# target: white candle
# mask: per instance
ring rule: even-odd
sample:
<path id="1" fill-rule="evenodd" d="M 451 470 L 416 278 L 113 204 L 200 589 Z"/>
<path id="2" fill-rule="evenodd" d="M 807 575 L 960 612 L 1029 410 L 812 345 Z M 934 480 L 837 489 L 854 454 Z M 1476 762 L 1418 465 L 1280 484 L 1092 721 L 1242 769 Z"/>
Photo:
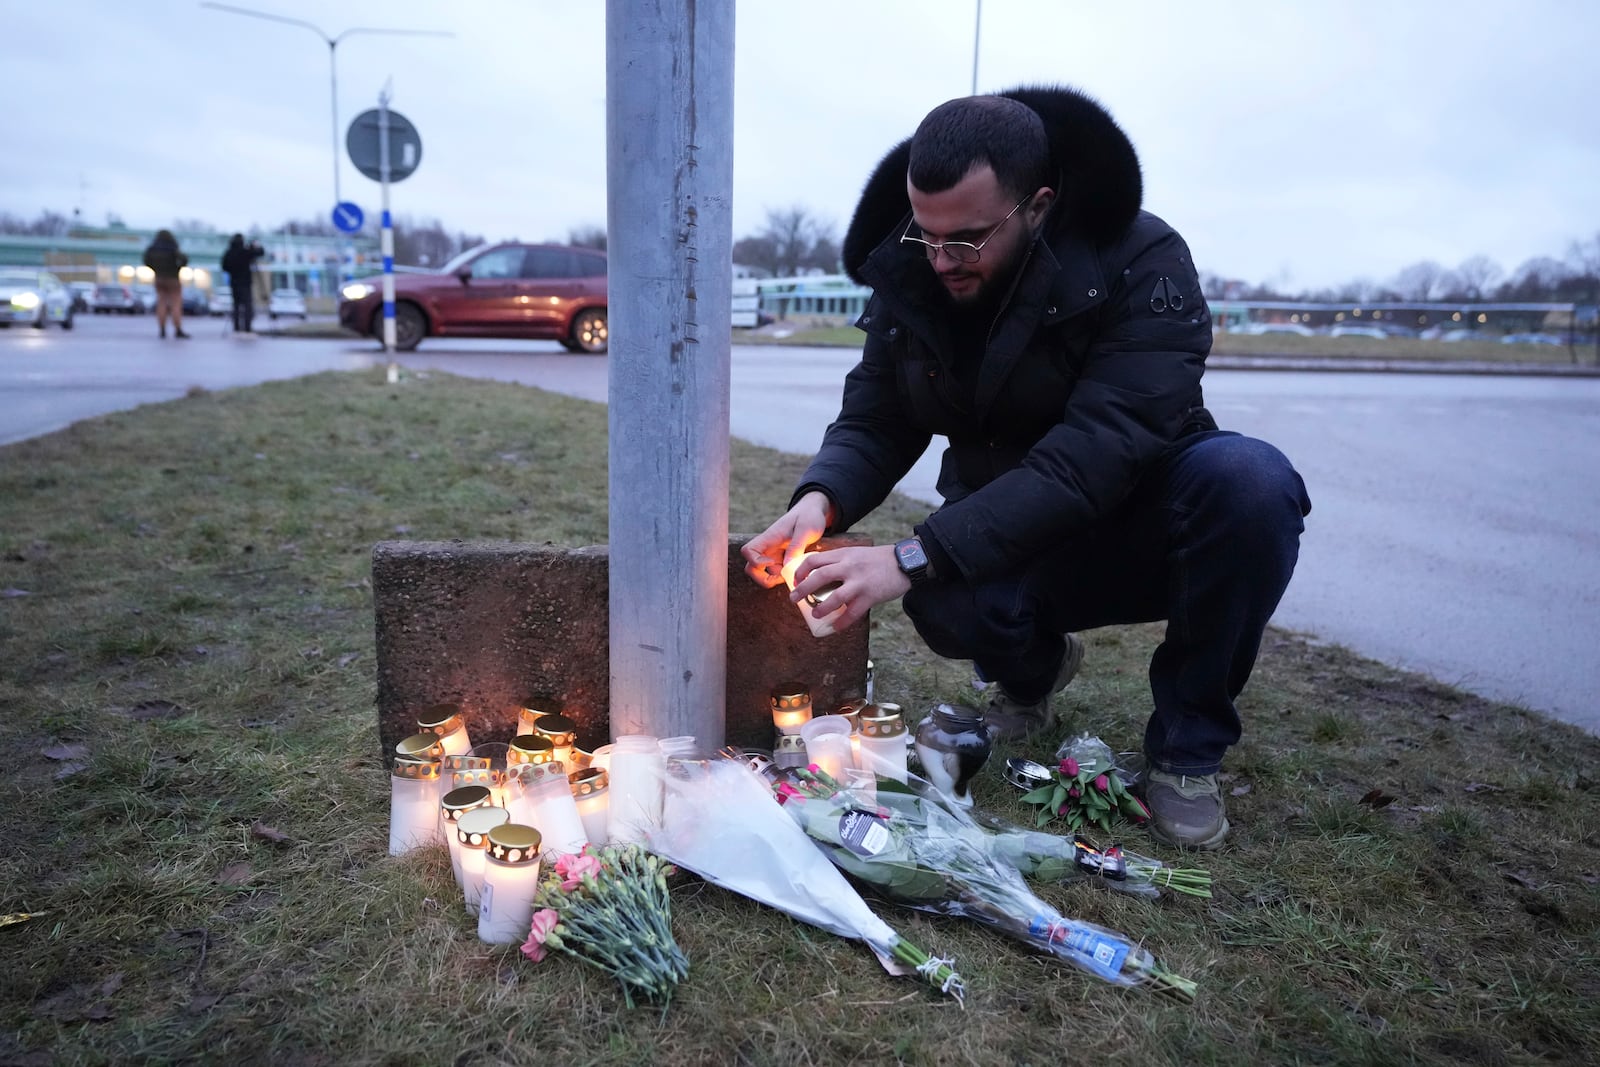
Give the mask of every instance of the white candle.
<path id="1" fill-rule="evenodd" d="M 817 637 L 829 636 L 835 632 L 832 617 L 818 618 L 814 613 L 814 607 L 828 598 L 840 583 L 832 583 L 815 592 L 806 596 L 797 605 L 811 632 Z M 781 568 L 781 573 L 789 589 L 793 591 L 795 584 L 795 572 L 805 557 L 812 553 L 805 553 Z"/>
<path id="2" fill-rule="evenodd" d="M 843 783 L 845 771 L 852 766 L 851 731 L 849 720 L 841 715 L 824 715 L 812 719 L 802 727 L 801 736 L 805 743 L 807 759 L 839 782 Z"/>
<path id="3" fill-rule="evenodd" d="M 467 811 L 492 805 L 492 794 L 490 789 L 480 786 L 468 786 L 446 793 L 440 800 L 440 814 L 446 827 L 453 874 L 458 887 L 463 886 L 463 875 L 460 839 L 455 827 L 460 816 Z"/>
<path id="4" fill-rule="evenodd" d="M 535 733 L 536 722 L 546 713 L 531 702 L 526 702 L 519 706 L 517 727 L 516 731 L 518 735 Z"/>
<path id="5" fill-rule="evenodd" d="M 511 741 L 507 751 L 507 761 L 508 773 L 523 765 L 530 765 L 548 762 L 554 759 L 554 747 L 548 738 L 535 734 L 523 734 L 516 737 Z"/>
<path id="6" fill-rule="evenodd" d="M 483 888 L 480 895 L 478 934 L 481 940 L 493 944 L 515 944 L 524 941 L 529 935 L 540 870 L 540 834 L 536 828 L 507 822 L 488 831 Z"/>
<path id="7" fill-rule="evenodd" d="M 645 735 L 622 735 L 615 739 L 609 767 L 610 791 L 608 815 L 608 840 L 613 843 L 643 843 L 646 830 L 658 824 L 662 814 L 665 760 L 656 738 Z"/>
<path id="8" fill-rule="evenodd" d="M 457 705 L 445 703 L 432 706 L 418 716 L 418 727 L 421 732 L 434 734 L 438 737 L 445 755 L 458 755 L 468 753 L 472 747 L 461 708 Z"/>
<path id="9" fill-rule="evenodd" d="M 859 736 L 861 761 L 858 765 L 863 769 L 882 777 L 892 778 L 902 782 L 907 780 L 907 760 L 906 731 L 899 704 L 886 703 L 880 705 L 868 704 L 860 712 L 861 731 Z"/>
<path id="10" fill-rule="evenodd" d="M 614 745 L 609 743 L 595 749 L 591 755 L 590 766 L 609 771 L 611 757 L 614 750 Z"/>
<path id="11" fill-rule="evenodd" d="M 572 755 L 572 750 L 576 740 L 576 724 L 565 716 L 557 714 L 545 714 L 535 724 L 535 734 L 548 739 L 553 747 L 552 759 L 570 766 Z"/>
<path id="12" fill-rule="evenodd" d="M 438 819 L 438 785 L 441 765 L 436 761 L 420 761 L 396 758 L 391 777 L 391 823 L 388 852 L 392 856 L 434 843 L 436 839 Z"/>
<path id="13" fill-rule="evenodd" d="M 495 827 L 510 821 L 510 814 L 503 808 L 487 806 L 466 811 L 456 823 L 456 833 L 460 843 L 462 878 L 461 885 L 467 910 L 470 914 L 478 915 L 484 876 L 488 832 Z"/>
<path id="14" fill-rule="evenodd" d="M 779 734 L 798 735 L 803 724 L 812 718 L 813 710 L 810 694 L 806 686 L 800 683 L 785 683 L 773 689 L 770 697 L 773 722 Z"/>
<path id="15" fill-rule="evenodd" d="M 509 784 L 511 813 L 516 820 L 540 830 L 545 855 L 576 854 L 590 841 L 571 790 L 571 784 L 562 765 L 554 761 L 520 768 Z"/>
<path id="16" fill-rule="evenodd" d="M 592 844 L 604 845 L 608 839 L 609 776 L 606 771 L 597 767 L 588 767 L 576 771 L 569 775 L 569 781 L 586 835 Z"/>

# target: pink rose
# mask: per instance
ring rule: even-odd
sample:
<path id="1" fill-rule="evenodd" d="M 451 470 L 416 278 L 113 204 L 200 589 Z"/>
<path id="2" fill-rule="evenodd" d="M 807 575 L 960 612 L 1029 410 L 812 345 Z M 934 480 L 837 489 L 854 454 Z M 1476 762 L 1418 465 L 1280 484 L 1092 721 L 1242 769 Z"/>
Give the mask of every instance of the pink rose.
<path id="1" fill-rule="evenodd" d="M 1101 792 L 1106 792 L 1109 788 L 1108 777 L 1104 774 L 1100 774 L 1094 781 L 1094 787 Z"/>
<path id="2" fill-rule="evenodd" d="M 1061 774 L 1071 777 L 1078 775 L 1080 769 L 1078 763 L 1072 757 L 1062 758 L 1057 768 Z"/>
<path id="3" fill-rule="evenodd" d="M 538 911 L 533 915 L 529 937 L 521 947 L 522 953 L 534 962 L 540 962 L 546 955 L 545 943 L 559 922 L 559 914 L 554 909 L 546 908 Z"/>
<path id="4" fill-rule="evenodd" d="M 589 855 L 557 857 L 557 873 L 562 877 L 561 888 L 563 892 L 570 892 L 582 884 L 583 879 L 587 876 L 598 877 L 602 869 L 601 863 L 596 857 Z"/>

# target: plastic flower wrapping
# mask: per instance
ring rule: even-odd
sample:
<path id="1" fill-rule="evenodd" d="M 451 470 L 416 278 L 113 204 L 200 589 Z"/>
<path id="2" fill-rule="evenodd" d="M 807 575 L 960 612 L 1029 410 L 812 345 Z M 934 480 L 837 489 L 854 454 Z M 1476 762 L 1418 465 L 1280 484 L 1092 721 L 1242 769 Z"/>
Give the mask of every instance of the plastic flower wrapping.
<path id="1" fill-rule="evenodd" d="M 961 999 L 964 985 L 948 960 L 932 956 L 910 943 L 879 917 L 776 802 L 768 784 L 741 760 L 717 759 L 676 764 L 667 777 L 662 822 L 647 832 L 648 847 L 656 854 L 710 882 L 837 935 L 863 941 L 889 966 L 890 959 L 902 967 L 897 974 L 913 970 L 935 988 Z"/>
<path id="2" fill-rule="evenodd" d="M 774 786 L 786 812 L 834 865 L 885 898 L 923 911 L 978 920 L 1111 984 L 1148 989 L 1188 1004 L 1194 1000 L 1196 983 L 1173 972 L 1147 950 L 1123 934 L 1062 915 L 1029 889 L 1018 866 L 1019 861 L 1041 868 L 1051 857 L 1043 851 L 1048 842 L 986 831 L 967 811 L 949 802 L 929 783 L 910 775 L 906 783 L 863 775 L 845 785 L 813 767 L 783 772 Z"/>

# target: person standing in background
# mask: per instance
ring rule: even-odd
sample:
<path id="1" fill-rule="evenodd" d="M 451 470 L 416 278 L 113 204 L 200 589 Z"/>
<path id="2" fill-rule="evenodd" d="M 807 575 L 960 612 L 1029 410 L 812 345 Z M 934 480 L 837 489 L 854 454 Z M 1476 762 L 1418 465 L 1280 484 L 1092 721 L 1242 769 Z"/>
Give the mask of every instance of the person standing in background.
<path id="1" fill-rule="evenodd" d="M 221 269 L 228 276 L 233 298 L 232 322 L 235 333 L 253 334 L 254 293 L 253 271 L 254 261 L 264 255 L 264 248 L 256 241 L 246 242 L 242 234 L 236 233 L 232 237 L 228 248 L 221 259 Z"/>
<path id="2" fill-rule="evenodd" d="M 180 276 L 181 269 L 188 265 L 188 257 L 181 251 L 173 234 L 169 230 L 163 229 L 158 231 L 144 253 L 143 264 L 154 272 L 157 297 L 156 308 L 160 337 L 165 338 L 168 318 L 172 320 L 176 338 L 187 339 L 191 336 L 182 329 L 182 286 Z"/>

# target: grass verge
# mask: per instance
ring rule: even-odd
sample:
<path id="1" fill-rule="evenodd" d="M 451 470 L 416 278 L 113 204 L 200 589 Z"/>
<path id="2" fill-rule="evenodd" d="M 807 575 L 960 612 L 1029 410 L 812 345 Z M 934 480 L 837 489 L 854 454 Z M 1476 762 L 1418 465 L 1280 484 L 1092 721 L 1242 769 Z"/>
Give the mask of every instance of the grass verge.
<path id="1" fill-rule="evenodd" d="M 1273 630 L 1242 704 L 1247 736 L 1228 761 L 1231 843 L 1204 861 L 1216 874 L 1216 898 L 1148 903 L 1083 886 L 1040 888 L 1064 912 L 1136 935 L 1201 988 L 1190 1010 L 1102 986 L 970 924 L 880 909 L 922 947 L 955 955 L 971 989 L 965 1011 L 908 981 L 887 978 L 862 949 L 684 877 L 673 886 L 674 926 L 693 966 L 668 1011 L 627 1011 L 609 981 L 560 956 L 536 965 L 477 941 L 441 851 L 393 860 L 386 855 L 387 779 L 376 757 L 369 551 L 374 540 L 476 538 L 586 544 L 605 540 L 605 409 L 527 388 L 427 373 L 386 388 L 380 370 L 189 396 L 0 449 L 0 744 L 10 771 L 0 789 L 0 913 L 38 916 L 0 928 L 0 1063 L 543 1064 L 547 1063 L 1594 1062 L 1599 1059 L 1600 741 L 1564 726 Z M 1136 747 L 1148 706 L 1145 670 L 1159 627 L 1095 631 L 1084 673 L 1065 693 L 1065 734 L 1092 730 L 1120 750 Z M 880 695 L 913 709 L 971 695 L 969 670 L 929 654 L 894 607 L 872 622 Z M 734 530 L 756 530 L 782 506 L 803 459 L 735 444 L 730 509 Z M 991 768 L 977 788 L 979 804 L 1021 820 L 1029 814 Z M 865 526 L 880 541 L 906 528 L 920 506 L 896 497 Z M 1130 846 L 1171 860 L 1176 856 L 1133 833 Z"/>

